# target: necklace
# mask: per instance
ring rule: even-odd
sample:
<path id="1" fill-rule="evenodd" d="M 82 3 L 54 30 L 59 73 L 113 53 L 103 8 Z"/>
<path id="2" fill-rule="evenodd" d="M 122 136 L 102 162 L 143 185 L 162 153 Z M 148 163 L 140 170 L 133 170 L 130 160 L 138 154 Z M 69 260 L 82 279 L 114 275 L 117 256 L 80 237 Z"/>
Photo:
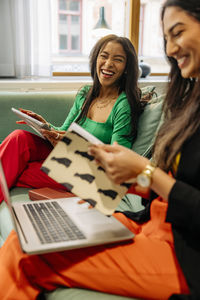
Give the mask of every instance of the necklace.
<path id="1" fill-rule="evenodd" d="M 108 100 L 100 102 L 99 104 L 97 100 L 96 104 L 96 108 L 101 109 L 105 108 L 107 106 L 111 103 L 115 101 L 117 97 L 118 96 L 112 96 L 114 97 L 110 97 Z"/>

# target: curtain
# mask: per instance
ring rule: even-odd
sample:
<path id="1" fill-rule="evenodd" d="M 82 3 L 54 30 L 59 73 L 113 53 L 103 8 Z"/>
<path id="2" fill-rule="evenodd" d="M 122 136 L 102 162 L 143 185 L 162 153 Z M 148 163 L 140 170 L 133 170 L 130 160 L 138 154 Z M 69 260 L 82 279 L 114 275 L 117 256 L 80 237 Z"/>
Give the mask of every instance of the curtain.
<path id="1" fill-rule="evenodd" d="M 49 0 L 0 0 L 0 18 L 2 14 L 5 17 L 0 21 L 1 29 L 3 25 L 4 32 L 0 31 L 0 36 L 1 48 L 4 48 L 0 52 L 0 76 L 5 76 L 5 68 L 9 71 L 7 76 L 14 76 L 18 78 L 28 78 L 44 76 L 51 76 L 51 31 L 50 8 L 51 4 Z M 6 42 L 2 43 L 3 38 Z M 4 38 L 4 34 L 8 38 Z"/>
<path id="2" fill-rule="evenodd" d="M 9 77 L 9 76 L 13 76 L 15 75 L 14 64 L 14 59 L 12 35 L 11 19 L 12 18 L 8 17 L 10 13 L 9 2 L 10 1 L 2 0 L 0 2 L 0 76 Z"/>
<path id="3" fill-rule="evenodd" d="M 30 2 L 30 8 L 31 12 L 30 14 L 31 32 L 30 37 L 31 35 L 31 45 L 32 53 L 31 57 L 32 59 L 31 63 L 32 69 L 32 76 L 51 76 L 51 54 L 52 50 L 51 35 L 52 37 L 51 28 L 51 4 L 50 0 L 27 0 Z"/>

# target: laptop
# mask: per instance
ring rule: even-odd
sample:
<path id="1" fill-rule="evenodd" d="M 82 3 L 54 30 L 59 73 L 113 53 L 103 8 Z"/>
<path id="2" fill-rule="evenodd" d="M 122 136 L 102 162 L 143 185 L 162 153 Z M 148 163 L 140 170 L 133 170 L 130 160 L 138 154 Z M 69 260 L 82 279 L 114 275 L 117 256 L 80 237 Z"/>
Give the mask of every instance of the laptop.
<path id="1" fill-rule="evenodd" d="M 28 201 L 11 203 L 9 192 L 2 165 L 0 160 L 0 183 L 2 191 L 4 195 L 4 199 L 8 206 L 13 221 L 13 225 L 19 239 L 22 250 L 28 254 L 37 254 L 67 250 L 86 247 L 103 244 L 119 242 L 120 241 L 132 240 L 134 238 L 134 234 L 113 216 L 106 216 L 94 208 L 90 209 L 88 207 L 88 203 L 78 205 L 79 197 L 55 199 L 41 200 L 31 202 Z"/>

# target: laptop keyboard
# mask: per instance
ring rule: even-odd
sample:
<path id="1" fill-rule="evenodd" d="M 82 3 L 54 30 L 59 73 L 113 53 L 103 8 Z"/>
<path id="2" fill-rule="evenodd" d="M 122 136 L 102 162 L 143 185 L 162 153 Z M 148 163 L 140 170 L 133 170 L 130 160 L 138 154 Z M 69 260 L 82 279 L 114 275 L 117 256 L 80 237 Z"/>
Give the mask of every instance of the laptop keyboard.
<path id="1" fill-rule="evenodd" d="M 50 201 L 42 203 L 28 203 L 23 205 L 24 208 L 37 234 L 39 239 L 42 244 L 50 243 L 67 241 L 84 239 L 86 238 L 79 228 L 75 224 L 72 220 L 68 215 L 56 201 Z"/>

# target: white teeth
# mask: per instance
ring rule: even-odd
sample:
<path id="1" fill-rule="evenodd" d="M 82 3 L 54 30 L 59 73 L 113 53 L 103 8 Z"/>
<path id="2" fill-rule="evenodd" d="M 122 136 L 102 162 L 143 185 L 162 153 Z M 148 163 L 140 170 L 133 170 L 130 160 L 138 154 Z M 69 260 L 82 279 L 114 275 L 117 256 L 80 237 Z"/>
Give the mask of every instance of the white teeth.
<path id="1" fill-rule="evenodd" d="M 102 70 L 102 73 L 106 75 L 113 75 L 115 73 L 113 72 Z"/>
<path id="2" fill-rule="evenodd" d="M 185 56 L 177 60 L 178 64 L 182 64 L 184 61 L 185 60 Z"/>

